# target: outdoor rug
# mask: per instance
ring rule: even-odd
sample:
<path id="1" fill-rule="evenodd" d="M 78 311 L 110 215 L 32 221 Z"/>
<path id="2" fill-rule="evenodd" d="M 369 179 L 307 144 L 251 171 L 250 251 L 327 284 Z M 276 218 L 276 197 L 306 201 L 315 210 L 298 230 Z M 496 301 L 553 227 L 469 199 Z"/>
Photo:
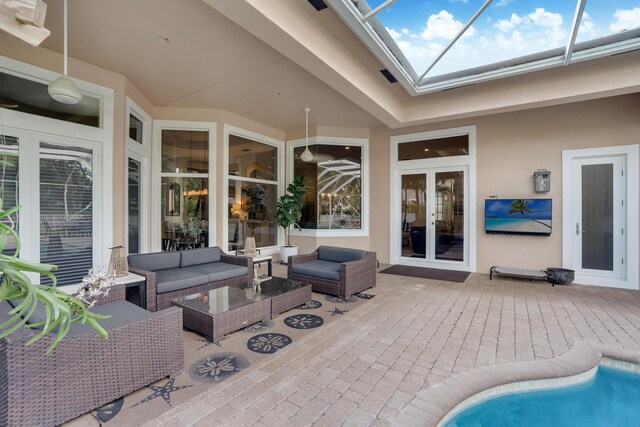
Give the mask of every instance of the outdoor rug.
<path id="1" fill-rule="evenodd" d="M 92 412 L 93 416 L 104 426 L 115 426 L 119 427 L 140 426 L 176 406 L 217 386 L 224 387 L 225 381 L 251 366 L 269 362 L 275 353 L 298 341 L 302 342 L 318 328 L 325 328 L 346 313 L 355 309 L 374 297 L 375 289 L 370 289 L 346 300 L 328 295 L 313 293 L 311 302 L 279 315 L 274 319 L 253 325 L 229 335 L 216 344 L 209 342 L 196 333 L 184 330 L 185 364 L 184 373 L 170 379 L 166 378 L 141 389 Z"/>
<path id="2" fill-rule="evenodd" d="M 463 283 L 471 273 L 458 271 L 435 269 L 419 267 L 399 265 L 394 265 L 378 272 L 380 273 L 391 274 L 397 275 L 420 278 L 439 280 L 449 281 Z"/>

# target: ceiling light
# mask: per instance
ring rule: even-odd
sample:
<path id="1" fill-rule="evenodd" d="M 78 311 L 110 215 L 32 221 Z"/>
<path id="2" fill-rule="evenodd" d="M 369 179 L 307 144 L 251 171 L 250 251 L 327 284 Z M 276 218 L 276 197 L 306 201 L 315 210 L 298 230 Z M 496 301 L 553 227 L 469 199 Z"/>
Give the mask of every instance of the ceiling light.
<path id="1" fill-rule="evenodd" d="M 67 75 L 67 64 L 68 60 L 67 47 L 67 0 L 64 0 L 64 62 L 64 74 L 57 79 L 48 86 L 48 94 L 56 101 L 65 104 L 76 104 L 82 100 L 82 94 L 75 84 Z"/>
<path id="2" fill-rule="evenodd" d="M 429 151 L 429 148 L 425 148 L 424 151 L 427 152 Z"/>
<path id="3" fill-rule="evenodd" d="M 301 153 L 300 159 L 305 162 L 311 162 L 313 159 L 313 155 L 309 149 L 308 146 L 308 115 L 310 111 L 310 107 L 306 107 L 305 109 L 304 107 L 306 122 L 306 147 L 302 154 Z"/>

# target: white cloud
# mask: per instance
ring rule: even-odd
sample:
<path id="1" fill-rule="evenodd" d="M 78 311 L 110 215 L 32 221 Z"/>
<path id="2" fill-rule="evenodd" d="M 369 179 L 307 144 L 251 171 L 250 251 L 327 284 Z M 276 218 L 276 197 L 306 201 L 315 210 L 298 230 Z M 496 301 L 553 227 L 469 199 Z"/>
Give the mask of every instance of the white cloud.
<path id="1" fill-rule="evenodd" d="M 633 9 L 621 10 L 618 9 L 614 14 L 616 21 L 609 26 L 610 31 L 614 32 L 618 32 L 635 28 L 640 26 L 640 6 Z"/>
<path id="2" fill-rule="evenodd" d="M 504 34 L 498 34 L 496 37 L 496 46 L 500 49 L 507 49 L 511 51 L 520 52 L 524 51 L 527 47 L 527 44 L 523 38 L 521 33 L 517 30 L 512 32 L 511 38 L 507 38 Z"/>
<path id="3" fill-rule="evenodd" d="M 557 27 L 562 25 L 563 20 L 561 14 L 557 13 L 548 12 L 543 8 L 536 8 L 533 13 L 528 14 L 529 19 L 535 24 L 540 26 L 551 27 Z"/>
<path id="4" fill-rule="evenodd" d="M 493 26 L 503 32 L 507 32 L 524 23 L 530 20 L 525 16 L 521 17 L 514 13 L 513 12 L 509 19 L 501 19 Z"/>
<path id="5" fill-rule="evenodd" d="M 578 34 L 578 38 L 584 40 L 592 39 L 596 38 L 600 36 L 600 31 L 596 27 L 590 15 L 586 12 L 584 12 L 581 20 L 579 29 Z"/>
<path id="6" fill-rule="evenodd" d="M 455 20 L 454 16 L 446 10 L 443 10 L 436 14 L 429 16 L 426 27 L 421 34 L 422 38 L 427 40 L 440 39 L 451 39 L 457 34 L 464 25 L 459 21 Z M 471 27 L 465 32 L 465 36 L 470 36 L 475 33 L 475 29 Z"/>
<path id="7" fill-rule="evenodd" d="M 500 0 L 494 4 L 496 5 L 494 6 L 500 7 L 504 7 L 506 6 L 514 0 Z"/>
<path id="8" fill-rule="evenodd" d="M 388 27 L 386 27 L 386 29 L 393 39 L 397 41 L 398 40 L 402 37 L 402 34 L 392 28 Z"/>
<path id="9" fill-rule="evenodd" d="M 410 30 L 406 28 L 402 28 L 401 31 L 402 34 L 406 35 L 410 34 Z"/>

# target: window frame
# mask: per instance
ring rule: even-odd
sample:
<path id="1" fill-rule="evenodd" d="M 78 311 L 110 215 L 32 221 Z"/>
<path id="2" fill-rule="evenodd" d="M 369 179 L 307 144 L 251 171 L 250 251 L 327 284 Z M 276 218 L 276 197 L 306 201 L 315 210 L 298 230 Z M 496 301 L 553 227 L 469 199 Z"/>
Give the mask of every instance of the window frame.
<path id="1" fill-rule="evenodd" d="M 152 134 L 151 130 L 152 118 L 138 105 L 131 98 L 126 97 L 126 120 L 125 124 L 126 146 L 126 155 L 124 167 L 124 217 L 124 239 L 123 244 L 127 249 L 127 253 L 129 253 L 129 240 L 128 236 L 129 228 L 129 210 L 128 202 L 129 198 L 128 173 L 129 158 L 140 163 L 140 175 L 139 234 L 139 253 L 149 253 L 150 245 L 150 184 L 151 140 Z M 143 140 L 142 144 L 135 140 L 129 138 L 130 115 L 134 115 L 139 120 L 143 123 Z"/>
<path id="2" fill-rule="evenodd" d="M 110 252 L 108 248 L 113 246 L 113 209 L 107 208 L 113 205 L 113 183 L 112 174 L 114 162 L 113 149 L 114 115 L 114 90 L 74 78 L 74 82 L 82 92 L 98 98 L 100 102 L 100 127 L 92 127 L 51 118 L 13 111 L 9 109 L 2 109 L 3 132 L 7 134 L 11 132 L 26 136 L 30 139 L 51 135 L 51 142 L 68 144 L 91 149 L 94 153 L 94 189 L 93 264 L 94 271 L 105 270 L 109 264 Z M 20 202 L 23 207 L 20 212 L 22 224 L 36 224 L 39 228 L 39 200 L 32 197 L 34 189 L 39 192 L 39 173 L 33 173 L 33 169 L 23 166 L 19 172 L 20 190 Z M 41 68 L 0 55 L 0 70 L 5 73 L 16 75 L 22 78 L 48 84 L 59 77 L 60 73 Z M 40 254 L 39 235 L 28 233 L 21 236 L 21 257 L 32 261 L 39 260 Z M 39 168 L 39 144 L 30 143 L 31 147 L 20 147 L 20 158 L 34 157 Z M 28 274 L 35 283 L 39 283 L 39 276 Z"/>
<path id="3" fill-rule="evenodd" d="M 318 136 L 309 137 L 309 145 L 357 146 L 361 148 L 361 229 L 332 229 L 328 230 L 320 229 L 302 229 L 302 231 L 293 228 L 291 231 L 291 236 L 313 237 L 365 237 L 369 236 L 369 140 L 365 138 L 350 138 Z M 294 148 L 306 146 L 306 138 L 287 141 L 287 176 L 290 181 L 294 175 Z"/>
<path id="4" fill-rule="evenodd" d="M 227 208 L 229 180 L 232 179 L 236 181 L 247 182 L 267 182 L 271 185 L 275 184 L 277 189 L 277 198 L 284 194 L 285 184 L 285 169 L 284 165 L 285 157 L 285 141 L 280 140 L 225 123 L 223 126 L 223 177 L 224 184 L 222 190 L 222 231 L 223 241 L 220 245 L 224 251 L 228 251 L 228 227 L 229 217 Z M 229 137 L 233 135 L 271 146 L 277 149 L 276 159 L 277 181 L 258 180 L 251 178 L 238 176 L 229 174 Z M 266 255 L 278 254 L 280 246 L 284 245 L 284 232 L 281 227 L 277 226 L 277 242 L 275 246 L 261 247 L 261 254 Z"/>
<path id="5" fill-rule="evenodd" d="M 206 176 L 208 180 L 209 213 L 208 224 L 208 241 L 210 246 L 216 246 L 216 221 L 217 203 L 216 178 L 217 166 L 216 162 L 217 146 L 217 124 L 212 122 L 163 120 L 153 120 L 153 129 L 152 170 L 151 186 L 150 239 L 150 251 L 157 252 L 161 251 L 161 226 L 162 222 L 161 211 L 161 181 L 163 177 L 189 176 L 205 178 L 204 174 L 186 173 L 188 174 L 162 173 L 162 130 L 205 131 L 209 133 L 209 145 L 208 172 Z"/>

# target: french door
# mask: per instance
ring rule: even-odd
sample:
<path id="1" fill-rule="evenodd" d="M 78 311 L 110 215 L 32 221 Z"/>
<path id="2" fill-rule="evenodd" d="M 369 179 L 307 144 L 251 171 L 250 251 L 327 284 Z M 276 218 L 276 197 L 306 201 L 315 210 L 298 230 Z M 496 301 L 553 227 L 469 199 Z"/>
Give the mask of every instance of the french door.
<path id="1" fill-rule="evenodd" d="M 396 246 L 399 263 L 407 264 L 424 265 L 428 264 L 451 265 L 468 265 L 468 219 L 467 215 L 468 173 L 467 167 L 449 167 L 406 170 L 399 172 L 397 181 L 399 198 L 398 210 L 401 223 L 401 232 Z"/>
<path id="2" fill-rule="evenodd" d="M 637 207 L 638 203 L 637 188 L 637 145 L 634 149 L 627 146 L 607 148 L 567 151 L 563 153 L 563 192 L 565 196 L 563 203 L 563 266 L 575 270 L 577 283 L 638 289 L 637 276 L 638 261 L 637 256 Z"/>
<path id="3" fill-rule="evenodd" d="M 100 180 L 96 165 L 99 154 L 96 145 L 66 138 L 33 132 L 5 129 L 0 136 L 0 193 L 4 210 L 20 204 L 23 208 L 8 219 L 19 233 L 21 240 L 21 257 L 27 260 L 53 264 L 58 267 L 55 274 L 59 285 L 78 283 L 90 268 L 94 267 L 93 261 L 96 257 L 96 244 L 101 235 L 96 229 L 101 220 L 100 209 L 96 210 L 96 188 Z M 13 253 L 17 243 L 10 237 L 4 248 L 4 253 Z M 46 276 L 38 277 L 31 275 L 32 280 L 43 284 L 51 282 Z"/>

